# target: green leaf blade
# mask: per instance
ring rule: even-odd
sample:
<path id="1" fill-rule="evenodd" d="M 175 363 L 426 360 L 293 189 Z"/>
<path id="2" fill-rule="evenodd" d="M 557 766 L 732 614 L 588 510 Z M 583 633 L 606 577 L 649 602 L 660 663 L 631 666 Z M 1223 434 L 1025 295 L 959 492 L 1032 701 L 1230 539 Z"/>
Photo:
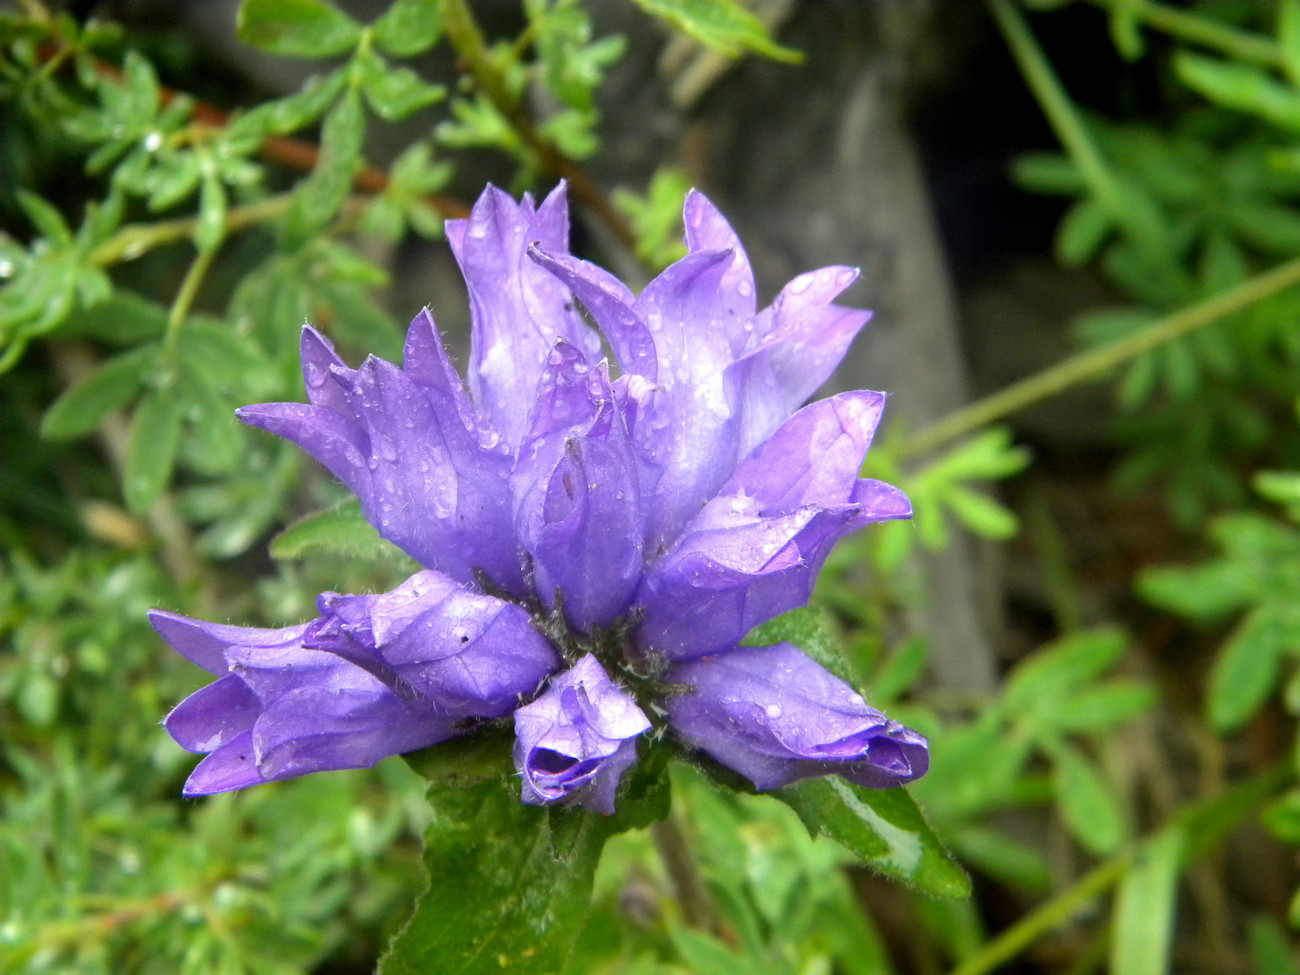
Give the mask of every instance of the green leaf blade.
<path id="1" fill-rule="evenodd" d="M 733 0 L 633 0 L 645 11 L 668 22 L 710 48 L 728 56 L 735 57 L 747 50 L 787 63 L 801 63 L 804 57 L 801 52 L 776 44 L 760 19 Z"/>
<path id="2" fill-rule="evenodd" d="M 343 12 L 323 0 L 242 0 L 237 17 L 237 35 L 243 41 L 269 53 L 295 57 L 328 57 L 345 53 L 356 45 L 361 35 L 361 27 Z"/>
<path id="3" fill-rule="evenodd" d="M 970 896 L 970 878 L 946 851 L 909 794 L 901 789 L 871 790 L 856 786 L 836 776 L 807 780 L 776 791 L 771 794 L 794 809 L 810 833 L 835 839 L 880 873 L 910 885 L 932 897 L 963 898 Z"/>
<path id="4" fill-rule="evenodd" d="M 592 813 L 531 807 L 520 802 L 517 782 L 506 776 L 468 789 L 435 789 L 436 819 L 426 835 L 425 861 L 431 883 L 379 965 L 378 975 L 495 975 L 505 970 L 518 975 L 553 975 L 561 970 L 586 917 L 595 869 L 609 832 L 606 819 Z"/>

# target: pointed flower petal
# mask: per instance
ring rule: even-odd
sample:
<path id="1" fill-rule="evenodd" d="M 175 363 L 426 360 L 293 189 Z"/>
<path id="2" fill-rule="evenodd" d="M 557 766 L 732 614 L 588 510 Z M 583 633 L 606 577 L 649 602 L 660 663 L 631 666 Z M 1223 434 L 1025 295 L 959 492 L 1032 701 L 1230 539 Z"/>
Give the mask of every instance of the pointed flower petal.
<path id="1" fill-rule="evenodd" d="M 607 815 L 613 813 L 615 795 L 621 775 L 636 761 L 635 738 L 652 726 L 632 699 L 612 682 L 594 656 L 586 655 L 569 670 L 555 677 L 539 699 L 515 711 L 516 741 L 513 760 L 523 779 L 522 800 L 532 805 L 578 804 Z"/>
<path id="2" fill-rule="evenodd" d="M 765 647 L 739 647 L 717 655 L 678 666 L 666 678 L 691 689 L 666 700 L 670 724 L 678 736 L 749 779 L 759 791 L 778 788 L 801 779 L 835 773 L 859 785 L 875 789 L 899 785 L 921 776 L 928 767 L 927 739 L 865 704 L 861 696 L 791 645 L 783 643 Z"/>

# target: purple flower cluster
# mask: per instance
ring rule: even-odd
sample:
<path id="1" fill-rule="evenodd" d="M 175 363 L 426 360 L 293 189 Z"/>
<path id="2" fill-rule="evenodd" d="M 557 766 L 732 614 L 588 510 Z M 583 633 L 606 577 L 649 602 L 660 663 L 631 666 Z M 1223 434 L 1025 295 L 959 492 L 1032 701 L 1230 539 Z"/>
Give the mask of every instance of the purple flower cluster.
<path id="1" fill-rule="evenodd" d="M 799 408 L 836 366 L 869 314 L 832 303 L 857 275 L 851 268 L 830 267 L 794 278 L 767 309 L 757 310 L 751 267 L 731 227 L 702 195 L 692 192 L 685 204 L 687 254 L 634 296 L 616 277 L 567 253 L 568 219 L 563 186 L 538 206 L 489 187 L 466 220 L 449 221 L 446 234 L 469 287 L 473 331 L 466 390 L 427 310 L 411 322 L 401 368 L 374 357 L 352 370 L 319 332 L 304 329 L 301 352 L 309 403 L 265 404 L 239 410 L 240 419 L 299 444 L 359 496 L 367 520 L 426 568 L 388 594 L 320 596 L 318 619 L 277 631 L 224 626 L 155 610 L 152 624 L 174 648 L 218 678 L 173 709 L 165 726 L 182 747 L 207 754 L 185 785 L 186 794 L 208 794 L 322 770 L 368 766 L 389 755 L 426 747 L 513 713 L 524 802 L 581 804 L 607 814 L 654 714 L 669 732 L 767 790 L 829 772 L 870 787 L 894 786 L 922 775 L 928 763 L 926 739 L 871 708 L 853 690 L 791 645 L 739 646 L 751 627 L 804 603 L 834 542 L 867 523 L 910 516 L 910 504 L 897 488 L 857 476 L 884 404 L 879 392 L 847 392 Z"/>

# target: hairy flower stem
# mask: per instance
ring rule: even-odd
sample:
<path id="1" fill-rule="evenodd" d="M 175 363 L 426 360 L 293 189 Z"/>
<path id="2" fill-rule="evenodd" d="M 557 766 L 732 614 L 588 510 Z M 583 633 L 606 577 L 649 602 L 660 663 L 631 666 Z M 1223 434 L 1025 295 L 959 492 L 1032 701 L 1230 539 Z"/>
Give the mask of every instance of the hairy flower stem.
<path id="1" fill-rule="evenodd" d="M 1152 322 L 1139 332 L 1103 346 L 1076 354 L 1042 371 L 951 413 L 907 438 L 901 446 L 900 455 L 911 456 L 925 454 L 1042 400 L 1058 394 L 1080 383 L 1096 379 L 1138 356 L 1206 326 L 1300 283 L 1300 259 L 1294 259 L 1196 304 Z"/>
<path id="2" fill-rule="evenodd" d="M 489 48 L 467 0 L 445 0 L 443 11 L 443 26 L 447 37 L 467 67 L 475 83 L 548 171 L 568 181 L 573 195 L 594 213 L 610 230 L 619 242 L 630 251 L 634 251 L 637 240 L 635 233 L 601 188 L 582 167 L 566 156 L 540 132 L 510 91 L 504 75 Z"/>

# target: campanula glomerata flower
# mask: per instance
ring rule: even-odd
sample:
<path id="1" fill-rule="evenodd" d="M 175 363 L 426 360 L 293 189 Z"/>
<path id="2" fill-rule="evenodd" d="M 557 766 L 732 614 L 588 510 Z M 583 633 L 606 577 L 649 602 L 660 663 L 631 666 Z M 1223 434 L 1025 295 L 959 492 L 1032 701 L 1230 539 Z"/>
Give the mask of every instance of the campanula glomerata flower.
<path id="1" fill-rule="evenodd" d="M 577 803 L 612 813 L 618 785 L 654 715 L 678 739 L 767 789 L 830 772 L 871 788 L 898 785 L 925 772 L 926 740 L 866 705 L 861 696 L 791 645 L 739 646 L 752 627 L 806 602 L 825 558 L 838 539 L 871 522 L 910 517 L 910 503 L 894 486 L 857 476 L 885 404 L 883 394 L 858 390 L 802 405 L 829 376 L 870 314 L 833 303 L 858 272 L 834 266 L 797 277 L 760 311 L 748 258 L 730 226 L 702 195 L 692 192 L 685 204 L 687 254 L 636 295 L 609 273 L 568 253 L 568 218 L 563 185 L 538 205 L 488 187 L 467 219 L 448 221 L 447 236 L 470 290 L 472 348 L 463 384 L 426 309 L 410 324 L 401 367 L 373 357 L 351 369 L 315 329 L 304 328 L 301 351 L 308 403 L 272 403 L 240 409 L 241 420 L 297 443 L 358 495 L 367 520 L 426 568 L 387 595 L 322 595 L 319 619 L 281 631 L 249 630 L 155 612 L 153 624 L 172 646 L 220 678 L 176 707 L 165 726 L 181 746 L 208 754 L 186 785 L 188 794 L 216 792 L 319 770 L 365 766 L 514 715 L 516 763 L 526 803 Z"/>

